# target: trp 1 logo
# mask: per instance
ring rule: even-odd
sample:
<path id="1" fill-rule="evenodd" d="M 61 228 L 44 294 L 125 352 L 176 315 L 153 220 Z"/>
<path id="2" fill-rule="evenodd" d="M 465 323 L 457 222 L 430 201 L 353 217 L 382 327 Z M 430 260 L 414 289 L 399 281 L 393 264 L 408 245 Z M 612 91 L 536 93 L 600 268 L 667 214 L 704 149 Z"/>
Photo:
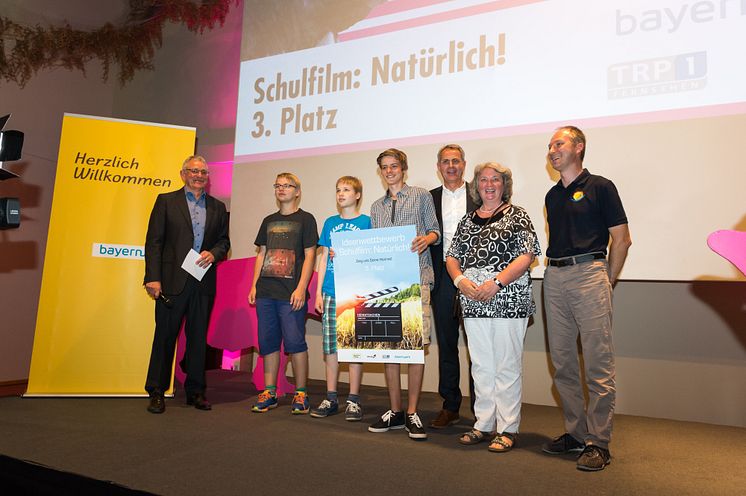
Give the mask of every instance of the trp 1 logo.
<path id="1" fill-rule="evenodd" d="M 706 85 L 707 69 L 707 52 L 703 51 L 676 55 L 618 63 L 610 66 L 607 72 L 608 99 L 615 99 L 650 96 L 703 89 Z"/>

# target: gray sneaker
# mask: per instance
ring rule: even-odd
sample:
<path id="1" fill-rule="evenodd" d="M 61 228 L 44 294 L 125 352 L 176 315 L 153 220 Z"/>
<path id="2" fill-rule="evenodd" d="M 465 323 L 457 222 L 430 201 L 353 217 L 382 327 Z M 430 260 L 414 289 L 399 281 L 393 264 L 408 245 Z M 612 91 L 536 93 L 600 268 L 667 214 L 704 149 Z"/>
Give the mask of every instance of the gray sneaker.
<path id="1" fill-rule="evenodd" d="M 345 421 L 362 421 L 363 415 L 362 408 L 360 404 L 349 400 L 347 400 L 347 406 L 345 412 Z"/>
<path id="2" fill-rule="evenodd" d="M 593 445 L 587 445 L 578 459 L 577 464 L 577 469 L 584 471 L 599 471 L 604 469 L 611 461 L 609 450 Z"/>

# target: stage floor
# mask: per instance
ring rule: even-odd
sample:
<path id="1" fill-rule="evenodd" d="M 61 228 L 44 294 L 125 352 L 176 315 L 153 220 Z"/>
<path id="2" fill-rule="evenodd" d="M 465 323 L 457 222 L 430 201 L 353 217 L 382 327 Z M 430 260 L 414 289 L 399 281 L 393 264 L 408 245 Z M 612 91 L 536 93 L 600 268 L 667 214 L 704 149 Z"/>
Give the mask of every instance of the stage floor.
<path id="1" fill-rule="evenodd" d="M 559 408 L 524 404 L 520 436 L 516 448 L 508 454 L 488 453 L 486 442 L 470 448 L 457 444 L 459 434 L 471 428 L 472 418 L 465 400 L 460 424 L 441 431 L 428 430 L 428 441 L 411 441 L 403 429 L 375 435 L 366 429 L 388 406 L 385 388 L 363 387 L 362 396 L 365 418 L 361 423 L 346 422 L 341 414 L 323 419 L 290 415 L 290 395 L 282 399 L 279 407 L 263 415 L 249 412 L 257 394 L 247 373 L 217 370 L 208 372 L 208 395 L 214 409 L 207 413 L 184 405 L 183 392 L 166 401 L 167 409 L 161 416 L 146 413 L 147 399 L 0 398 L 0 454 L 158 494 L 171 495 L 341 494 L 476 495 L 546 494 L 599 495 L 743 495 L 746 487 L 746 429 L 621 415 L 616 416 L 611 465 L 598 474 L 577 471 L 573 456 L 552 457 L 541 454 L 541 444 L 564 431 Z M 440 409 L 440 399 L 435 393 L 424 393 L 420 413 L 426 425 Z M 310 395 L 313 407 L 323 398 L 324 383 L 312 380 Z M 346 398 L 347 384 L 340 384 L 340 398 Z M 0 466 L 0 489 L 4 474 L 5 467 Z"/>

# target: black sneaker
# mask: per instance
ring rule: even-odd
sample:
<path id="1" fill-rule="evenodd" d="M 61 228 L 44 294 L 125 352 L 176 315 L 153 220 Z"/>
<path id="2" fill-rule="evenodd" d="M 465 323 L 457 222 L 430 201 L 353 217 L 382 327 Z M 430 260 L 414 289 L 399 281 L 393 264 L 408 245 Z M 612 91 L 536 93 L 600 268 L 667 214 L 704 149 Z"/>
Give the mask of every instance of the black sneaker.
<path id="1" fill-rule="evenodd" d="M 427 439 L 427 434 L 419 417 L 416 412 L 411 414 L 407 414 L 405 422 L 405 427 L 409 434 L 409 438 L 419 440 Z"/>
<path id="2" fill-rule="evenodd" d="M 609 450 L 593 445 L 587 445 L 578 459 L 577 464 L 577 469 L 584 471 L 598 471 L 602 470 L 611 463 L 611 459 Z"/>
<path id="3" fill-rule="evenodd" d="M 579 453 L 583 451 L 585 447 L 585 444 L 577 440 L 569 434 L 565 433 L 542 446 L 542 452 L 553 455 L 558 455 L 572 453 Z"/>
<path id="4" fill-rule="evenodd" d="M 380 417 L 380 419 L 373 424 L 369 426 L 368 430 L 371 432 L 378 433 L 386 432 L 392 429 L 401 429 L 405 427 L 405 417 L 404 412 L 394 412 L 389 410 Z"/>

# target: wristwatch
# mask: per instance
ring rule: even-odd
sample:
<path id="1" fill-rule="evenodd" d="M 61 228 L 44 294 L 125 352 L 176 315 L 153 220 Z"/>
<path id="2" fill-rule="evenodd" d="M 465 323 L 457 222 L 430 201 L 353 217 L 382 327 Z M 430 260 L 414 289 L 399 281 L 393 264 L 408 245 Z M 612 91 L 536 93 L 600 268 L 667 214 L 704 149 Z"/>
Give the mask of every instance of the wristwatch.
<path id="1" fill-rule="evenodd" d="M 499 288 L 501 290 L 505 289 L 505 285 L 498 279 L 500 278 L 495 277 L 493 280 Z"/>

